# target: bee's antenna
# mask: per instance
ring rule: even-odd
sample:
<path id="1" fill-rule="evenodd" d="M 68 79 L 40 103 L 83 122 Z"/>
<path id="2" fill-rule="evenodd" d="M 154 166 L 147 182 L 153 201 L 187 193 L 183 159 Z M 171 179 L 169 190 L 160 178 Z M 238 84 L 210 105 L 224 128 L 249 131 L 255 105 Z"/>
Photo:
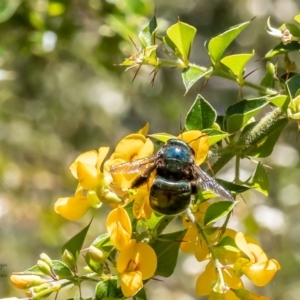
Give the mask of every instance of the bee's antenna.
<path id="1" fill-rule="evenodd" d="M 202 137 L 207 136 L 207 134 L 203 134 L 198 137 L 194 139 L 192 139 L 191 142 L 190 140 L 188 144 L 190 144 L 190 143 L 199 139 Z"/>

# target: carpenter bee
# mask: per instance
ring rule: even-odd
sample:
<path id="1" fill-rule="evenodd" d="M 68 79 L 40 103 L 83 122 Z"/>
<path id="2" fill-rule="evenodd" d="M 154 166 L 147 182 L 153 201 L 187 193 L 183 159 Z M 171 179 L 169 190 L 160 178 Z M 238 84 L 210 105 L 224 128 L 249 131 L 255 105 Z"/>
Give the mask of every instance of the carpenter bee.
<path id="1" fill-rule="evenodd" d="M 227 200 L 234 201 L 230 193 L 214 179 L 208 175 L 196 165 L 194 160 L 195 152 L 187 143 L 182 140 L 172 138 L 165 143 L 155 155 L 118 165 L 112 168 L 110 172 L 114 174 L 119 173 L 124 174 L 137 173 L 139 174 L 132 184 L 131 188 L 136 188 L 146 183 L 152 172 L 156 170 L 156 175 L 150 190 L 149 202 L 151 207 L 155 212 L 166 215 L 175 215 L 181 213 L 186 210 L 190 203 L 191 197 L 201 190 L 209 190 Z"/>

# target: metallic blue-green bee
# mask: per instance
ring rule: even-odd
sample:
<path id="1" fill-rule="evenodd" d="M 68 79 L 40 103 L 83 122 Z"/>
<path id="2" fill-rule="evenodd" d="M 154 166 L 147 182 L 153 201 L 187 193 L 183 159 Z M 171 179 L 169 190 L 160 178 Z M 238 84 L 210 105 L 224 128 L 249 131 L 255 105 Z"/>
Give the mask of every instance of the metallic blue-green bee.
<path id="1" fill-rule="evenodd" d="M 130 162 L 121 164 L 114 167 L 109 171 L 112 173 L 138 173 L 138 177 L 133 182 L 131 188 L 136 188 L 146 183 L 151 173 L 156 170 L 156 175 L 152 186 L 151 186 L 149 202 L 152 209 L 160 214 L 169 215 L 173 215 L 181 213 L 190 205 L 191 197 L 201 190 L 209 190 L 227 200 L 234 201 L 230 193 L 212 178 L 199 168 L 195 163 L 194 158 L 195 154 L 193 149 L 187 143 L 182 140 L 176 139 L 170 139 L 165 143 L 155 155 Z"/>

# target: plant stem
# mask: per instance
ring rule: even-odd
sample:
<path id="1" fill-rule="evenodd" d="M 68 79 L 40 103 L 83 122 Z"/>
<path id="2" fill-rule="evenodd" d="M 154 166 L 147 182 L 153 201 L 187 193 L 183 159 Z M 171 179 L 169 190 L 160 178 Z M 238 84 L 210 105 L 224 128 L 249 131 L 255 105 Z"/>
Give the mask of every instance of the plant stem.
<path id="1" fill-rule="evenodd" d="M 192 223 L 197 227 L 198 233 L 200 233 L 209 250 L 210 253 L 214 264 L 218 279 L 219 282 L 223 293 L 227 291 L 229 288 L 225 282 L 224 279 L 222 271 L 222 266 L 217 257 L 212 246 L 206 236 L 203 229 L 202 228 L 198 223 L 195 218 L 191 210 L 188 208 L 186 211 L 187 214 Z"/>

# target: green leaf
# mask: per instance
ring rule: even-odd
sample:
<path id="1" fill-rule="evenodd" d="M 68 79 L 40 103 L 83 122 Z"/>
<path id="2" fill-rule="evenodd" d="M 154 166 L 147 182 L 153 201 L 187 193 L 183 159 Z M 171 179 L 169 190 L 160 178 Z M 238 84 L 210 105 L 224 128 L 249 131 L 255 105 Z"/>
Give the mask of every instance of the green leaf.
<path id="1" fill-rule="evenodd" d="M 285 83 L 286 87 L 291 99 L 295 98 L 296 96 L 296 94 L 300 87 L 300 74 L 298 74 L 292 77 L 288 80 Z"/>
<path id="2" fill-rule="evenodd" d="M 166 143 L 169 139 L 173 138 L 177 138 L 176 137 L 168 133 L 157 133 L 155 134 L 150 134 L 146 135 L 148 136 L 164 143 Z"/>
<path id="3" fill-rule="evenodd" d="M 71 252 L 74 257 L 75 261 L 77 261 L 80 251 L 81 250 L 87 233 L 91 224 L 92 220 L 91 220 L 89 224 L 78 233 L 74 236 L 66 243 L 63 246 L 61 250 L 62 254 L 64 253 L 65 249 L 66 249 L 70 252 Z"/>
<path id="4" fill-rule="evenodd" d="M 166 44 L 172 49 L 173 49 L 176 55 L 183 60 L 183 62 L 187 67 L 189 64 L 188 59 L 190 51 L 191 46 L 193 42 L 196 32 L 196 28 L 188 24 L 178 21 L 177 23 L 168 28 L 167 33 L 166 31 L 167 36 L 163 39 Z"/>
<path id="5" fill-rule="evenodd" d="M 209 144 L 210 147 L 218 142 L 223 139 L 229 136 L 229 133 L 216 129 L 210 128 L 202 130 L 202 134 L 203 133 L 207 134 L 208 138 Z"/>
<path id="6" fill-rule="evenodd" d="M 216 179 L 218 183 L 222 186 L 227 190 L 236 194 L 240 194 L 250 189 L 249 188 L 249 187 L 241 185 L 233 184 L 235 183 L 230 182 L 220 179 Z"/>
<path id="7" fill-rule="evenodd" d="M 159 276 L 168 277 L 172 275 L 174 271 L 177 261 L 178 254 L 180 243 L 186 232 L 186 230 L 161 235 L 155 242 L 155 243 L 151 245 L 155 251 L 157 256 L 157 269 L 155 274 Z"/>
<path id="8" fill-rule="evenodd" d="M 265 168 L 262 162 L 259 162 L 254 172 L 251 176 L 245 183 L 246 184 L 247 184 L 256 190 L 262 193 L 263 195 L 268 196 L 269 192 L 269 179 Z"/>
<path id="9" fill-rule="evenodd" d="M 114 247 L 110 240 L 110 234 L 108 233 L 106 233 L 99 236 L 93 241 L 92 245 L 97 248 L 101 250 L 104 254 L 105 256 L 109 256 L 108 255 Z"/>
<path id="10" fill-rule="evenodd" d="M 250 21 L 243 23 L 233 26 L 221 33 L 216 36 L 205 42 L 205 46 L 207 50 L 213 65 L 219 65 L 219 62 L 224 52 L 234 39 L 250 24 Z"/>
<path id="11" fill-rule="evenodd" d="M 275 56 L 281 54 L 292 52 L 299 52 L 300 50 L 300 45 L 298 42 L 294 41 L 292 41 L 292 42 L 285 45 L 282 42 L 269 51 L 265 56 L 265 58 L 270 58 Z"/>
<path id="12" fill-rule="evenodd" d="M 242 85 L 244 81 L 243 76 L 245 68 L 250 59 L 256 54 L 254 52 L 250 54 L 240 54 L 227 56 L 222 59 L 221 62 L 224 65 L 230 70 L 232 74 L 236 76 L 238 80 L 238 83 Z"/>
<path id="13" fill-rule="evenodd" d="M 233 238 L 229 236 L 224 236 L 220 242 L 214 247 L 221 247 L 228 251 L 236 252 L 240 252 L 240 250 L 237 246 Z"/>
<path id="14" fill-rule="evenodd" d="M 187 130 L 201 130 L 212 127 L 216 119 L 217 114 L 215 110 L 201 95 L 197 95 L 197 97 L 195 101 L 189 111 L 186 117 L 185 128 Z"/>
<path id="15" fill-rule="evenodd" d="M 124 299 L 124 297 L 123 295 L 120 287 L 118 287 L 118 280 L 116 276 L 112 276 L 109 280 L 104 281 L 100 281 L 97 285 L 95 291 L 95 300 L 113 299 Z"/>
<path id="16" fill-rule="evenodd" d="M 236 132 L 240 129 L 256 114 L 265 106 L 269 103 L 268 102 L 265 97 L 260 97 L 262 98 L 247 99 L 240 101 L 239 102 L 229 106 L 226 112 L 225 118 L 224 120 L 226 128 L 229 133 L 233 133 Z"/>
<path id="17" fill-rule="evenodd" d="M 187 93 L 190 88 L 200 79 L 210 74 L 213 70 L 213 68 L 210 68 L 206 69 L 199 66 L 190 64 L 189 66 L 183 69 L 182 73 L 182 77 L 184 85 L 185 85 L 186 91 L 185 93 Z"/>
<path id="18" fill-rule="evenodd" d="M 144 221 L 145 226 L 148 230 L 152 230 L 154 238 L 158 236 L 167 226 L 174 218 L 174 216 L 169 216 L 153 213 L 152 212 L 150 219 Z"/>
<path id="19" fill-rule="evenodd" d="M 266 131 L 264 135 L 257 143 L 243 153 L 246 156 L 258 157 L 263 158 L 269 156 L 272 152 L 275 145 L 284 127 L 288 124 L 288 119 L 286 118 L 282 118 L 284 119 L 279 119 Z M 256 123 L 252 124 L 250 124 L 245 127 L 243 131 L 248 131 L 251 127 L 256 125 Z M 246 127 L 251 126 L 248 128 Z"/>
<path id="20" fill-rule="evenodd" d="M 144 287 L 138 291 L 138 293 L 133 296 L 133 300 L 147 300 L 147 297 L 146 292 Z"/>
<path id="21" fill-rule="evenodd" d="M 299 23 L 300 23 L 300 14 L 299 14 L 295 16 L 294 19 L 296 21 Z"/>
<path id="22" fill-rule="evenodd" d="M 212 204 L 208 207 L 205 213 L 204 222 L 204 224 L 205 226 L 210 224 L 225 216 L 232 211 L 237 202 L 224 201 L 220 201 Z"/>
<path id="23" fill-rule="evenodd" d="M 62 262 L 57 260 L 54 260 L 52 261 L 53 265 L 53 270 L 58 277 L 59 275 L 59 279 L 67 279 L 73 281 L 77 280 L 76 279 L 71 271 L 68 267 L 67 265 Z"/>
<path id="24" fill-rule="evenodd" d="M 284 111 L 286 111 L 287 108 L 289 103 L 290 99 L 287 95 L 277 95 L 275 96 L 270 98 L 269 101 L 278 107 L 279 107 Z"/>
<path id="25" fill-rule="evenodd" d="M 156 16 L 154 16 L 150 21 L 146 27 L 140 32 L 139 37 L 144 47 L 151 46 L 155 45 L 155 32 L 157 27 L 157 23 Z"/>

